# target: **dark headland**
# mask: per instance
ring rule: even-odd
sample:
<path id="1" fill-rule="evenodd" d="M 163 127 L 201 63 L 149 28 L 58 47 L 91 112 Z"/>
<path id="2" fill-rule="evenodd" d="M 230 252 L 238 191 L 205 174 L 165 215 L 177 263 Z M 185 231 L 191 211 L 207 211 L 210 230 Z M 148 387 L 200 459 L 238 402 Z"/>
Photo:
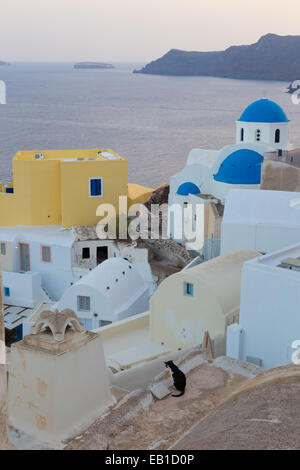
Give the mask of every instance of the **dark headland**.
<path id="1" fill-rule="evenodd" d="M 300 76 L 300 36 L 281 36 L 273 34 L 267 34 L 259 39 L 255 44 L 236 46 L 232 46 L 224 51 L 208 52 L 191 52 L 173 49 L 162 57 L 148 64 L 140 70 L 135 70 L 134 73 L 152 74 L 176 76 L 209 76 L 238 79 L 267 80 L 292 81 Z"/>
<path id="2" fill-rule="evenodd" d="M 78 62 L 80 63 L 76 63 L 74 66 L 75 69 L 111 69 L 115 68 L 112 64 L 96 62 Z"/>
<path id="3" fill-rule="evenodd" d="M 10 64 L 6 62 L 2 61 L 0 61 L 0 66 L 9 66 Z"/>

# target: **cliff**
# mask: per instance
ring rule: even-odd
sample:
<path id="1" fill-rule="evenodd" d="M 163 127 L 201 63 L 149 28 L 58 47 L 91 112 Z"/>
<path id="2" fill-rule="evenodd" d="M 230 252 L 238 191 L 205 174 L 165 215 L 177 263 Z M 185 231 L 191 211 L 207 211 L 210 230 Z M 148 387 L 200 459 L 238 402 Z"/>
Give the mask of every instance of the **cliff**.
<path id="1" fill-rule="evenodd" d="M 190 52 L 173 49 L 162 57 L 148 64 L 140 70 L 135 70 L 134 73 L 154 74 L 180 76 L 209 76 L 239 79 L 268 80 L 274 80 L 291 81 L 296 79 L 300 74 L 300 57 L 299 53 L 300 43 L 300 36 L 280 36 L 273 34 L 267 34 L 259 39 L 257 43 L 249 45 L 235 46 L 230 47 L 224 51 L 208 52 Z"/>

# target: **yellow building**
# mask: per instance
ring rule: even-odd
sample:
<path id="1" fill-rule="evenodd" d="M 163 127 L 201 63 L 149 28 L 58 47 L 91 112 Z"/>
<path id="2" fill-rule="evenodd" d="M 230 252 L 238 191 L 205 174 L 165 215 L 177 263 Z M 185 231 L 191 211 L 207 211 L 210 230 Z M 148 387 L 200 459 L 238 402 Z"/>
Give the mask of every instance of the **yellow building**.
<path id="1" fill-rule="evenodd" d="M 0 186 L 0 223 L 2 227 L 12 227 L 18 225 L 40 226 L 45 225 L 61 225 L 66 228 L 83 225 L 95 225 L 99 220 L 96 215 L 98 205 L 106 203 L 114 205 L 118 216 L 119 196 L 127 196 L 127 161 L 111 150 L 102 150 L 98 149 L 82 150 L 72 150 L 28 151 L 21 151 L 16 154 L 13 160 L 13 181 L 5 187 Z"/>

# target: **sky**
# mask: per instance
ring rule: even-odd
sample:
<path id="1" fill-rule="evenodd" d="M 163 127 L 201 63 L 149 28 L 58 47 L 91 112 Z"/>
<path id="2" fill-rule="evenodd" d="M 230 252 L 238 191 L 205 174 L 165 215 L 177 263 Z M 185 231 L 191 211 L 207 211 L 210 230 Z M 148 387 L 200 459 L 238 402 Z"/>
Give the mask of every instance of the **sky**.
<path id="1" fill-rule="evenodd" d="M 300 34 L 299 22 L 300 12 L 300 0 L 290 0 L 286 3 L 275 0 L 215 0 L 211 1 L 197 0 L 0 0 L 0 60 L 15 61 L 78 61 L 89 60 L 111 62 L 146 62 L 158 58 L 172 48 L 187 50 L 222 50 L 231 45 L 255 43 L 262 35 L 272 32 L 282 35 L 293 35 Z"/>

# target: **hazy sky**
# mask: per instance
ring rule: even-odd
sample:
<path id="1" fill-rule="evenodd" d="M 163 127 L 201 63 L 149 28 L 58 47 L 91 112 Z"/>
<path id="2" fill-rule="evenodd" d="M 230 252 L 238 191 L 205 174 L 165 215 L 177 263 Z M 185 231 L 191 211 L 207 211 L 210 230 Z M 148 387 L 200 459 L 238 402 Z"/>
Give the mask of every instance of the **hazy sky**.
<path id="1" fill-rule="evenodd" d="M 137 61 L 146 62 L 160 56 L 172 48 L 191 50 L 221 50 L 233 44 L 246 44 L 255 42 L 262 35 L 269 32 L 280 34 L 300 34 L 300 0 L 290 0 L 286 3 L 275 0 L 214 0 L 210 1 L 192 0 L 0 0 L 0 60 L 16 61 L 20 60 L 37 61 L 72 61 L 87 60 L 110 61 Z"/>

